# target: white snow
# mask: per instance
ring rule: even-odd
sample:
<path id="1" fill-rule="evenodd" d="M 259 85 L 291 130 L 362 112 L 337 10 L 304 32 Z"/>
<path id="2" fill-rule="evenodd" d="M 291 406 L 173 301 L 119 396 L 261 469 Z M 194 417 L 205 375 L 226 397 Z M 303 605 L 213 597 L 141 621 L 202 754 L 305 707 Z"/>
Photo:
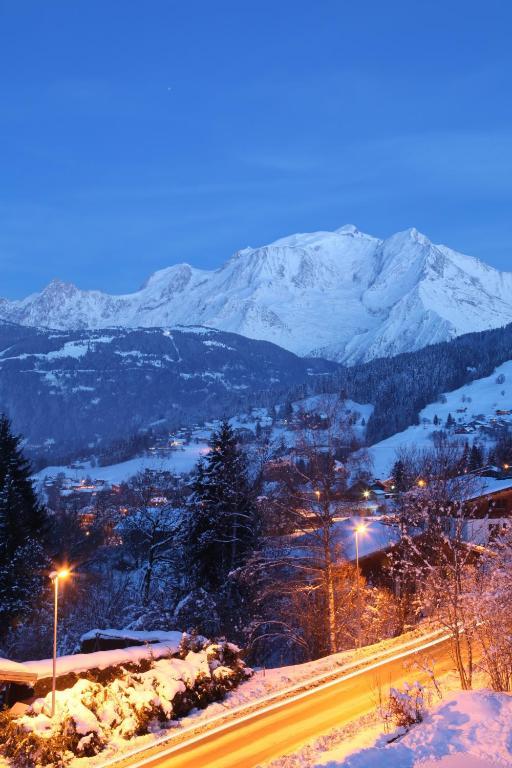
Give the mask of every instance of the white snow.
<path id="1" fill-rule="evenodd" d="M 105 466 L 92 466 L 89 462 L 85 462 L 78 468 L 73 468 L 67 465 L 49 466 L 34 474 L 34 480 L 41 481 L 48 477 L 55 477 L 62 473 L 79 481 L 89 476 L 97 480 L 103 480 L 110 484 L 118 484 L 127 480 L 140 472 L 147 470 L 172 472 L 176 474 L 190 472 L 200 457 L 205 455 L 209 450 L 208 444 L 203 443 L 191 443 L 164 456 L 141 456 L 116 464 Z"/>
<path id="2" fill-rule="evenodd" d="M 356 556 L 355 531 L 356 524 L 364 526 L 364 531 L 358 534 L 358 546 L 360 558 L 385 549 L 399 540 L 399 532 L 397 526 L 391 525 L 373 517 L 367 518 L 363 517 L 356 520 L 349 518 L 334 523 L 335 536 L 342 542 L 343 557 L 354 561 Z"/>
<path id="3" fill-rule="evenodd" d="M 419 423 L 372 446 L 370 450 L 374 465 L 374 472 L 377 477 L 388 477 L 396 457 L 396 450 L 413 446 L 419 449 L 433 448 L 432 433 L 443 428 L 450 413 L 458 425 L 463 425 L 482 416 L 486 421 L 495 417 L 497 410 L 512 410 L 512 359 L 496 368 L 490 376 L 474 381 L 440 397 L 438 401 L 428 405 L 419 413 Z M 455 436 L 461 441 L 472 440 L 472 434 Z M 436 414 L 440 423 L 436 426 L 433 422 Z M 497 381 L 501 375 L 505 378 L 503 382 Z M 512 423 L 512 417 L 504 417 Z"/>
<path id="4" fill-rule="evenodd" d="M 474 259 L 443 246 L 435 245 L 413 228 L 383 240 L 364 234 L 351 225 L 333 231 L 291 235 L 265 246 L 240 250 L 219 269 L 207 272 L 182 263 L 156 272 L 139 292 L 116 297 L 96 291 L 83 291 L 72 285 L 53 280 L 42 292 L 18 301 L 1 301 L 0 315 L 5 319 L 25 324 L 58 328 L 155 327 L 195 326 L 198 333 L 208 326 L 274 342 L 299 354 L 316 353 L 350 363 L 412 350 L 465 333 L 497 327 L 512 321 L 512 273 L 499 272 Z"/>
<path id="5" fill-rule="evenodd" d="M 25 681 L 30 683 L 36 679 L 35 673 L 23 664 L 19 663 L 0 657 L 0 682 L 15 681 L 20 682 Z"/>
<path id="6" fill-rule="evenodd" d="M 139 646 L 82 654 L 58 657 L 57 662 L 57 675 L 64 675 L 72 673 L 80 673 L 92 669 L 104 669 L 111 666 L 116 666 L 132 662 L 139 662 L 143 659 L 168 657 L 177 652 L 182 636 L 181 632 L 171 632 L 166 642 L 152 643 L 149 647 Z M 52 658 L 42 660 L 33 660 L 25 662 L 23 667 L 36 675 L 38 679 L 44 679 L 52 676 Z"/>
<path id="7" fill-rule="evenodd" d="M 177 647 L 182 633 L 170 631 L 159 631 L 161 630 L 149 631 L 119 630 L 108 628 L 106 629 L 94 629 L 82 635 L 80 639 L 81 642 L 87 640 L 101 638 L 105 638 L 129 640 L 151 643 L 164 643 L 172 647 Z"/>
<path id="8" fill-rule="evenodd" d="M 189 651 L 184 659 L 153 657 L 153 665 L 146 671 L 129 672 L 123 669 L 113 681 L 103 684 L 86 679 L 79 679 L 71 688 L 56 691 L 56 718 L 49 718 L 51 692 L 44 697 L 36 699 L 29 710 L 15 721 L 27 732 L 33 731 L 42 739 L 62 732 L 63 722 L 73 721 L 77 734 L 84 736 L 79 745 L 79 750 L 88 747 L 92 739 L 98 739 L 98 746 L 94 751 L 99 752 L 107 746 L 111 750 L 126 749 L 137 732 L 152 732 L 171 725 L 170 721 L 179 713 L 175 708 L 175 699 L 177 695 L 195 687 L 199 680 L 203 685 L 229 679 L 237 674 L 234 669 L 223 665 L 222 646 L 211 644 L 197 652 Z"/>
<path id="9" fill-rule="evenodd" d="M 379 736 L 374 746 L 356 750 L 347 756 L 346 744 L 341 749 L 342 754 L 337 758 L 337 749 L 325 753 L 313 768 L 492 768 L 503 768 L 512 766 L 512 695 L 483 691 L 461 692 L 445 700 L 426 716 L 425 720 L 396 741 L 387 744 L 387 736 Z"/>

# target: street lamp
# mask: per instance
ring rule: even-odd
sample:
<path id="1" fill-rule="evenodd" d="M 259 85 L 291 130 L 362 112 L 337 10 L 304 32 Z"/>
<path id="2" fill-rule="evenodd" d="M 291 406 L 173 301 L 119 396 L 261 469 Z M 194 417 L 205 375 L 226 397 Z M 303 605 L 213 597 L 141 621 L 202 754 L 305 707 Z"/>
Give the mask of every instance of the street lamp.
<path id="1" fill-rule="evenodd" d="M 363 524 L 358 524 L 354 530 L 355 536 L 356 558 L 356 592 L 358 612 L 358 623 L 357 646 L 359 649 L 361 642 L 361 610 L 360 595 L 359 572 L 359 535 L 363 534 L 367 531 L 367 527 Z"/>
<path id="2" fill-rule="evenodd" d="M 370 495 L 370 491 L 367 489 L 363 491 L 363 494 L 362 494 L 365 499 L 369 499 Z"/>
<path id="3" fill-rule="evenodd" d="M 54 587 L 54 622 L 53 645 L 52 683 L 51 717 L 52 719 L 55 714 L 56 682 L 57 639 L 58 607 L 59 581 L 66 578 L 70 575 L 70 570 L 67 568 L 62 568 L 57 571 L 50 572 L 50 579 L 52 580 Z"/>

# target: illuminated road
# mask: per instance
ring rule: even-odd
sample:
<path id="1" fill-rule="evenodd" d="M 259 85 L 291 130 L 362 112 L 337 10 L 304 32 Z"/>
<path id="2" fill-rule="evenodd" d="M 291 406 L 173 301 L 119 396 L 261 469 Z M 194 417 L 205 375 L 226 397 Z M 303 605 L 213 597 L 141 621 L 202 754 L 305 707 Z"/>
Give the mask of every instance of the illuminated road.
<path id="1" fill-rule="evenodd" d="M 406 664 L 410 666 L 418 652 L 416 648 L 378 663 L 373 662 L 363 669 L 346 675 L 341 678 L 272 705 L 252 714 L 232 721 L 181 744 L 173 746 L 169 743 L 148 750 L 143 753 L 116 763 L 116 767 L 173 768 L 254 768 L 258 764 L 297 750 L 305 743 L 336 727 L 341 726 L 375 709 L 378 699 L 379 684 L 384 697 L 390 685 L 396 685 L 406 680 L 423 682 L 424 677 L 420 671 L 404 669 Z M 446 639 L 433 645 L 422 652 L 430 659 L 434 659 L 436 676 L 446 673 L 454 667 L 449 651 L 449 643 Z"/>

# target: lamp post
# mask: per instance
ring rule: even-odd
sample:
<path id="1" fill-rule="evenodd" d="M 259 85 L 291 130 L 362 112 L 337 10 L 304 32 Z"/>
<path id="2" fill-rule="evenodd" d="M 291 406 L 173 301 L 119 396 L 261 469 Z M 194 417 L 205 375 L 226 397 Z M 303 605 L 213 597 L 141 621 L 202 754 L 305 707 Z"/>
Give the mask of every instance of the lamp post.
<path id="1" fill-rule="evenodd" d="M 56 682 L 57 643 L 58 606 L 59 580 L 67 578 L 70 574 L 70 570 L 66 568 L 63 568 L 58 571 L 54 571 L 50 573 L 50 579 L 52 580 L 54 587 L 54 620 L 53 643 L 52 685 L 51 714 L 51 718 L 53 718 L 55 714 Z"/>
<path id="2" fill-rule="evenodd" d="M 363 524 L 358 524 L 355 529 L 356 566 L 356 594 L 358 613 L 357 643 L 357 648 L 360 648 L 361 642 L 361 610 L 360 595 L 359 572 L 359 535 L 366 533 L 366 526 Z"/>

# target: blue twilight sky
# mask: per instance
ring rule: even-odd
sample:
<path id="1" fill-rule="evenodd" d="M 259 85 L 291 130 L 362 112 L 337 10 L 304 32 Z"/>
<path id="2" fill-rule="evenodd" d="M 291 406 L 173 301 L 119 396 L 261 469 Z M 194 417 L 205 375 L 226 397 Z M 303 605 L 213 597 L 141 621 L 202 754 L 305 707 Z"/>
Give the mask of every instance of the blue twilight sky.
<path id="1" fill-rule="evenodd" d="M 124 292 L 136 289 L 153 270 L 182 261 L 205 267 L 217 267 L 238 248 L 262 244 L 292 232 L 336 228 L 347 222 L 380 237 L 413 225 L 431 237 L 477 256 L 502 269 L 512 269 L 512 2 L 506 0 L 133 0 L 0 0 L 0 296 L 21 297 L 57 276 L 85 287 Z"/>

